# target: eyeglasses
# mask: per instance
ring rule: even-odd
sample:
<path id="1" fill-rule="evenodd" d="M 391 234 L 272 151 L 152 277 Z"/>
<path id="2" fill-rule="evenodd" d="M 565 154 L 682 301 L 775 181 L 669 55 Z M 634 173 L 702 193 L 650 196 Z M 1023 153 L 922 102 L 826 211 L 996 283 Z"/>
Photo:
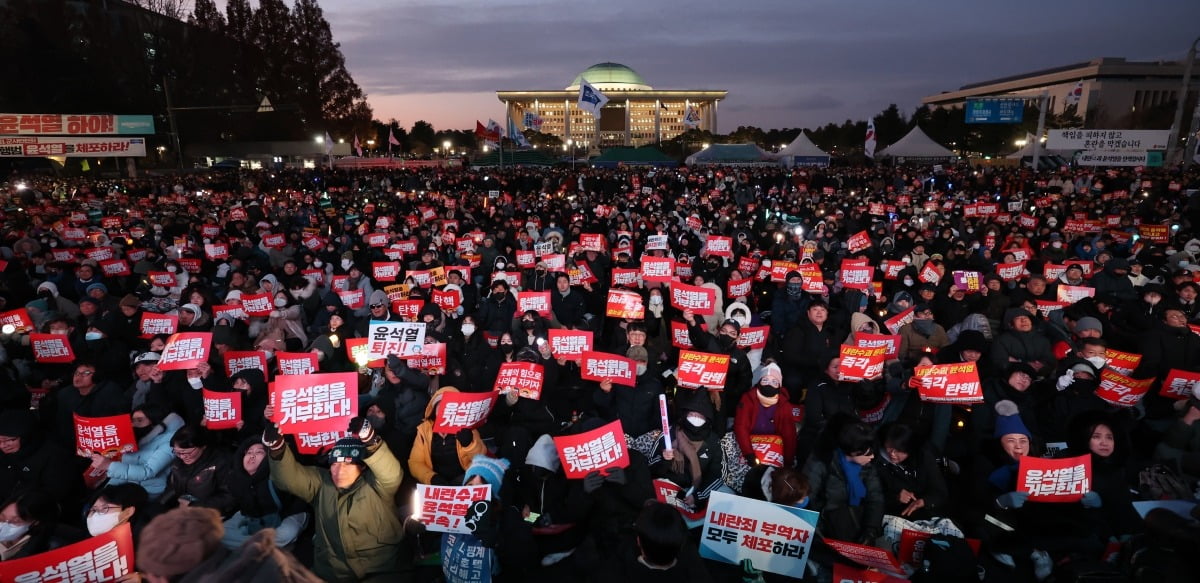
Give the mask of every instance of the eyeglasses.
<path id="1" fill-rule="evenodd" d="M 91 376 L 95 374 L 94 371 L 82 370 L 80 371 L 76 371 L 74 374 L 78 376 Z"/>
<path id="2" fill-rule="evenodd" d="M 123 508 L 119 505 L 107 505 L 105 506 L 97 507 L 93 507 L 88 510 L 88 515 L 98 514 L 100 515 L 104 515 L 108 514 L 114 510 L 119 512 Z"/>
<path id="3" fill-rule="evenodd" d="M 386 307 L 386 304 L 377 303 L 375 304 L 371 304 L 370 307 L 372 309 L 377 309 Z"/>

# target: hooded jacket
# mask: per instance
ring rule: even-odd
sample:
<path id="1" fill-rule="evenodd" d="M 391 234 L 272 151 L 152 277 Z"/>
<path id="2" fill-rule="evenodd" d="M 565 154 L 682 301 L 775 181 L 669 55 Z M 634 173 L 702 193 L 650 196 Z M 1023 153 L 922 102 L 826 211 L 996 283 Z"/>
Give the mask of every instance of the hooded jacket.
<path id="1" fill-rule="evenodd" d="M 997 337 L 991 349 L 990 360 L 995 370 L 1004 370 L 1010 365 L 1010 357 L 1024 363 L 1040 362 L 1051 370 L 1056 362 L 1051 344 L 1047 337 L 1037 332 L 1036 328 L 1027 332 L 1016 331 L 1011 325 L 1015 318 L 1023 315 L 1029 317 L 1031 321 L 1035 318 L 1021 308 L 1012 308 L 1005 312 L 1004 332 Z"/>
<path id="2" fill-rule="evenodd" d="M 144 488 L 152 498 L 161 495 L 166 487 L 167 477 L 174 458 L 170 442 L 176 431 L 185 425 L 183 419 L 172 412 L 165 417 L 160 425 L 138 440 L 138 451 L 124 454 L 119 461 L 112 462 L 106 470 L 110 486 L 125 483 L 136 483 Z"/>
<path id="3" fill-rule="evenodd" d="M 444 387 L 436 391 L 425 408 L 425 420 L 418 426 L 415 441 L 409 457 L 409 467 L 413 476 L 419 483 L 430 484 L 436 472 L 433 466 L 432 451 L 434 439 L 454 439 L 458 458 L 463 472 L 470 466 L 473 457 L 477 454 L 486 453 L 486 449 L 478 430 L 471 429 L 472 441 L 464 447 L 453 434 L 447 436 L 435 435 L 433 430 L 435 419 L 436 408 L 444 394 L 460 392 L 454 387 Z"/>

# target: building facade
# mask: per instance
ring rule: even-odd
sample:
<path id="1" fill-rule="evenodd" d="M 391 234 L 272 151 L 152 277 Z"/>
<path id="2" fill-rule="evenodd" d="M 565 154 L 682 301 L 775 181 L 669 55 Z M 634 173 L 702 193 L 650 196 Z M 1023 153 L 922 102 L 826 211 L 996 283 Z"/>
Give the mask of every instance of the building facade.
<path id="1" fill-rule="evenodd" d="M 1082 81 L 1083 91 L 1075 111 L 1087 127 L 1104 127 L 1108 129 L 1124 129 L 1138 125 L 1148 111 L 1158 108 L 1173 109 L 1181 88 L 1184 64 L 1177 62 L 1134 62 L 1119 58 L 1099 58 L 1090 61 L 966 85 L 955 91 L 944 92 L 923 98 L 922 103 L 934 108 L 962 107 L 967 99 L 986 97 L 1023 97 L 1035 106 L 1041 93 L 1047 93 L 1049 101 L 1048 113 L 1061 114 L 1069 108 L 1068 95 Z M 1200 87 L 1200 76 L 1194 75 L 1190 83 L 1187 106 L 1194 107 Z"/>
<path id="2" fill-rule="evenodd" d="M 729 92 L 722 90 L 656 90 L 631 68 L 617 63 L 601 63 L 584 70 L 564 90 L 497 91 L 497 98 L 506 105 L 506 114 L 520 125 L 528 111 L 541 118 L 540 131 L 588 148 L 620 146 L 640 146 L 672 139 L 692 128 L 683 122 L 689 107 L 700 115 L 696 128 L 717 133 L 719 103 Z M 598 118 L 576 106 L 581 80 L 585 80 L 610 99 Z"/>

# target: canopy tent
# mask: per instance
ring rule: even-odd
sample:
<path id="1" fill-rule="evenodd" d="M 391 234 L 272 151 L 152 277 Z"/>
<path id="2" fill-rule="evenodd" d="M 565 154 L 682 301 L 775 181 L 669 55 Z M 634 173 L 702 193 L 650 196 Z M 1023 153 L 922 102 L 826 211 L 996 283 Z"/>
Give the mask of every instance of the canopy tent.
<path id="1" fill-rule="evenodd" d="M 801 131 L 799 135 L 788 145 L 775 154 L 776 159 L 788 167 L 808 165 L 817 166 L 829 166 L 830 155 L 819 148 L 809 139 L 805 132 Z"/>
<path id="2" fill-rule="evenodd" d="M 498 150 L 493 149 L 486 154 L 471 161 L 470 166 L 475 167 L 498 166 L 552 166 L 559 162 L 541 151 L 535 150 L 527 150 L 505 151 L 501 154 Z"/>
<path id="3" fill-rule="evenodd" d="M 638 148 L 629 148 L 619 147 L 607 149 L 600 155 L 588 161 L 591 165 L 599 167 L 636 166 L 674 167 L 679 163 L 652 145 Z"/>
<path id="4" fill-rule="evenodd" d="M 774 157 L 753 143 L 743 144 L 714 144 L 688 157 L 685 162 L 688 165 L 716 164 L 725 165 L 744 165 L 775 164 Z"/>
<path id="5" fill-rule="evenodd" d="M 947 161 L 957 158 L 956 154 L 930 138 L 917 125 L 907 135 L 876 154 L 876 158 L 884 158 L 888 157 L 895 158 L 901 161 Z"/>
<path id="6" fill-rule="evenodd" d="M 1039 155 L 1039 169 L 1052 169 L 1068 165 L 1074 157 L 1074 151 L 1066 150 L 1049 150 L 1042 146 Z M 1025 137 L 1025 145 L 1015 152 L 1006 156 L 1006 159 L 1020 160 L 1023 165 L 1032 165 L 1032 161 L 1034 145 L 1034 135 L 1028 132 Z"/>

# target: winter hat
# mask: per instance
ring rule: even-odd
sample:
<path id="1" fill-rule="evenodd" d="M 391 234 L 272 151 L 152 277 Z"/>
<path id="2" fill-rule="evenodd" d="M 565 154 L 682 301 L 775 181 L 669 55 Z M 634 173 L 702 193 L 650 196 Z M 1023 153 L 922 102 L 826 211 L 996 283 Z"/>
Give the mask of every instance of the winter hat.
<path id="1" fill-rule="evenodd" d="M 152 574 L 169 577 L 188 573 L 219 549 L 224 530 L 220 514 L 214 509 L 198 507 L 176 508 L 156 517 L 145 527 L 139 540 L 136 556 L 139 569 Z"/>
<path id="2" fill-rule="evenodd" d="M 1033 321 L 1034 319 L 1033 315 L 1023 308 L 1019 307 L 1013 307 L 1005 311 L 1004 318 L 1005 324 L 1011 325 L 1014 320 L 1019 317 L 1026 317 Z"/>
<path id="3" fill-rule="evenodd" d="M 1075 329 L 1077 333 L 1090 330 L 1098 331 L 1103 333 L 1103 326 L 1100 320 L 1091 316 L 1086 316 L 1078 320 L 1075 325 Z"/>
<path id="4" fill-rule="evenodd" d="M 134 366 L 141 364 L 155 364 L 160 360 L 161 354 L 157 352 L 144 352 L 135 357 L 132 364 Z"/>
<path id="5" fill-rule="evenodd" d="M 330 463 L 354 463 L 360 465 L 365 465 L 365 447 L 360 439 L 353 437 L 345 437 L 338 440 L 328 454 L 328 459 Z"/>
<path id="6" fill-rule="evenodd" d="M 631 346 L 626 353 L 626 357 L 634 361 L 647 362 L 649 361 L 648 350 L 642 346 Z"/>
<path id="7" fill-rule="evenodd" d="M 381 289 L 372 290 L 368 303 L 370 305 L 382 304 L 386 306 L 388 305 L 388 295 Z"/>
<path id="8" fill-rule="evenodd" d="M 406 363 L 395 354 L 387 355 L 386 364 L 387 369 L 397 376 L 401 378 L 404 374 L 407 367 Z"/>
<path id="9" fill-rule="evenodd" d="M 765 386 L 780 387 L 782 382 L 782 373 L 780 367 L 774 363 L 764 366 L 764 372 L 760 380 L 760 384 Z"/>
<path id="10" fill-rule="evenodd" d="M 994 433 L 994 438 L 1000 438 L 1006 435 L 1015 434 L 1025 435 L 1028 439 L 1032 437 L 1020 416 L 1018 407 L 1013 401 L 1007 400 L 1003 400 L 995 403 L 995 408 L 997 415 Z"/>
<path id="11" fill-rule="evenodd" d="M 39 312 L 44 313 L 48 312 L 49 310 L 48 302 L 43 298 L 38 298 L 40 299 L 33 300 L 25 304 L 25 307 L 28 309 L 32 308 Z"/>
<path id="12" fill-rule="evenodd" d="M 242 292 L 239 290 L 230 290 L 226 295 L 224 299 L 225 302 L 229 302 L 231 300 L 235 300 L 240 302 L 242 298 Z"/>
<path id="13" fill-rule="evenodd" d="M 493 498 L 498 496 L 504 475 L 510 465 L 507 459 L 499 458 L 491 458 L 483 454 L 476 454 L 472 460 L 471 466 L 467 469 L 463 479 L 464 485 L 475 476 L 480 476 L 486 483 L 491 485 Z"/>
<path id="14" fill-rule="evenodd" d="M 236 342 L 234 333 L 231 327 L 234 320 L 229 319 L 231 325 L 221 325 L 213 327 L 211 341 L 213 345 L 220 345 L 233 346 Z"/>
<path id="15" fill-rule="evenodd" d="M 11 409 L 0 411 L 0 436 L 12 438 L 22 438 L 31 434 L 34 428 L 34 421 L 29 411 L 25 410 Z"/>
<path id="16" fill-rule="evenodd" d="M 88 294 L 95 290 L 101 290 L 106 294 L 108 293 L 108 289 L 106 285 L 102 283 L 97 282 L 91 284 L 87 286 L 85 292 Z"/>
<path id="17" fill-rule="evenodd" d="M 95 298 L 89 296 L 85 296 L 79 300 L 78 304 L 81 305 L 87 303 L 92 304 L 95 308 L 99 309 L 101 306 L 100 302 Z"/>
<path id="18" fill-rule="evenodd" d="M 188 303 L 180 307 L 180 311 L 187 311 L 191 312 L 194 318 L 199 318 L 201 315 L 201 311 L 200 307 L 194 304 Z"/>
<path id="19" fill-rule="evenodd" d="M 40 284 L 37 288 L 38 293 L 44 289 L 51 292 L 52 296 L 57 297 L 59 296 L 59 291 L 57 286 L 55 283 L 47 281 Z"/>
<path id="20" fill-rule="evenodd" d="M 958 335 L 957 343 L 959 352 L 970 350 L 982 353 L 986 351 L 987 343 L 987 338 L 981 331 L 975 330 L 964 330 Z"/>
<path id="21" fill-rule="evenodd" d="M 119 307 L 127 307 L 136 308 L 140 307 L 141 303 L 140 299 L 136 295 L 132 294 L 127 294 L 118 303 Z"/>
<path id="22" fill-rule="evenodd" d="M 541 435 L 530 449 L 526 457 L 525 462 L 527 465 L 539 467 L 556 473 L 561 467 L 561 462 L 554 444 L 552 436 L 548 434 Z"/>

